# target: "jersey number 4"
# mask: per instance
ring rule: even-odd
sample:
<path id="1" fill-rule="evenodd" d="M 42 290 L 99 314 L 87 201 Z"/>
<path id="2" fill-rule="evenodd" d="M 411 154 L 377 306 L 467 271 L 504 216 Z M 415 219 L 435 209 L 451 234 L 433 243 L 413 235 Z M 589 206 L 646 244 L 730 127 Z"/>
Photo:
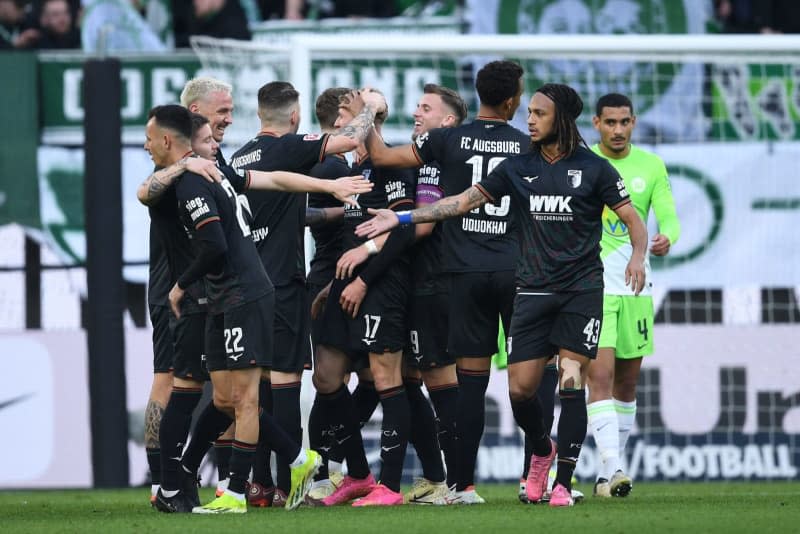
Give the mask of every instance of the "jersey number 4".
<path id="1" fill-rule="evenodd" d="M 497 165 L 507 158 L 504 157 L 495 157 L 489 158 L 486 162 L 486 167 L 484 168 L 485 157 L 481 155 L 474 155 L 465 162 L 472 166 L 472 183 L 473 185 L 479 182 L 486 176 L 491 173 Z M 502 197 L 501 201 L 499 206 L 487 203 L 483 205 L 486 215 L 502 217 L 508 215 L 510 206 L 510 196 L 507 195 Z M 479 213 L 480 208 L 476 208 L 469 211 L 474 214 Z"/>

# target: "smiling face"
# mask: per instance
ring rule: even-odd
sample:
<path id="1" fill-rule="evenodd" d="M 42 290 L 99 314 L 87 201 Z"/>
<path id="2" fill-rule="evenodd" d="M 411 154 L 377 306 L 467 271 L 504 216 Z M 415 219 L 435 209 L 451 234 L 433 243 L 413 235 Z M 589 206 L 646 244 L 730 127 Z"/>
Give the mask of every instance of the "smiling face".
<path id="1" fill-rule="evenodd" d="M 233 123 L 232 114 L 234 107 L 232 97 L 229 93 L 222 91 L 217 91 L 209 94 L 204 98 L 199 99 L 189 105 L 189 110 L 204 116 L 209 120 L 213 137 L 218 143 L 222 143 L 225 133 L 225 129 Z"/>
<path id="2" fill-rule="evenodd" d="M 453 114 L 444 103 L 440 95 L 432 93 L 427 93 L 422 95 L 413 114 L 414 124 L 414 128 L 412 134 L 412 140 L 432 129 L 451 125 L 456 120 Z"/>
<path id="3" fill-rule="evenodd" d="M 531 99 L 528 108 L 528 115 L 527 122 L 528 128 L 532 142 L 544 145 L 550 144 L 556 140 L 555 127 L 556 108 L 554 102 L 542 93 L 536 92 Z"/>
<path id="4" fill-rule="evenodd" d="M 629 107 L 625 106 L 617 107 L 613 107 L 603 106 L 600 116 L 593 117 L 593 125 L 600 135 L 600 148 L 603 153 L 610 157 L 622 157 L 628 154 L 633 128 L 634 130 L 636 120 Z"/>
<path id="5" fill-rule="evenodd" d="M 219 146 L 212 134 L 210 124 L 205 124 L 195 132 L 192 141 L 192 148 L 193 152 L 202 158 L 215 161 Z"/>

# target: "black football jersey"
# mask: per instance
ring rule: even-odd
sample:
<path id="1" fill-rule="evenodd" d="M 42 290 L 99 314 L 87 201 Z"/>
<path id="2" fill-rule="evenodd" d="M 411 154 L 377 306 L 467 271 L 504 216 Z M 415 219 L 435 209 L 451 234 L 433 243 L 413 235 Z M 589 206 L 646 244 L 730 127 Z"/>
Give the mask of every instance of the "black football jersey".
<path id="1" fill-rule="evenodd" d="M 344 252 L 363 243 L 368 239 L 356 236 L 355 229 L 359 224 L 371 218 L 366 209 L 371 208 L 375 209 L 388 208 L 397 211 L 413 209 L 416 185 L 416 169 L 400 169 L 378 168 L 373 166 L 371 159 L 367 156 L 353 166 L 353 175 L 362 175 L 368 180 L 374 183 L 373 190 L 357 196 L 359 207 L 345 205 L 342 245 Z"/>
<path id="2" fill-rule="evenodd" d="M 441 170 L 441 183 L 446 197 L 459 194 L 484 178 L 507 157 L 527 153 L 530 145 L 529 136 L 503 121 L 479 118 L 473 122 L 458 127 L 433 129 L 417 138 L 412 146 L 421 164 L 437 161 Z M 442 250 L 442 269 L 446 272 L 485 272 L 514 269 L 517 251 L 514 234 L 510 228 L 510 209 L 508 197 L 497 198 L 497 204 L 487 204 L 464 215 L 443 221 Z"/>
<path id="3" fill-rule="evenodd" d="M 317 284 L 327 284 L 334 276 L 336 263 L 342 252 L 342 220 L 330 221 L 310 229 L 315 245 L 315 251 L 314 256 L 310 263 L 310 270 L 308 274 L 308 281 Z M 322 179 L 335 179 L 353 174 L 345 158 L 338 155 L 329 155 L 311 169 L 310 176 Z M 343 203 L 331 195 L 316 193 L 308 194 L 308 207 L 319 208 L 341 207 Z"/>
<path id="4" fill-rule="evenodd" d="M 181 221 L 179 211 L 175 185 L 166 190 L 156 204 L 149 207 L 150 223 L 150 303 L 168 306 L 168 294 L 180 275 L 191 263 L 194 257 L 194 252 L 190 241 L 191 237 Z M 206 295 L 203 283 L 201 279 L 186 288 L 186 295 L 181 304 L 181 313 L 186 314 L 205 312 Z M 163 300 L 154 301 L 155 291 L 163 295 Z"/>
<path id="5" fill-rule="evenodd" d="M 304 234 L 306 195 L 299 193 L 247 190 L 246 195 L 253 213 L 252 236 L 264 265 L 274 285 L 285 285 L 295 279 L 305 280 Z M 231 166 L 235 169 L 270 171 L 279 170 L 306 174 L 324 158 L 327 135 L 305 135 L 288 134 L 278 137 L 268 133 L 262 133 L 248 142 L 231 157 Z"/>
<path id="6" fill-rule="evenodd" d="M 441 250 L 442 230 L 442 224 L 438 222 L 429 236 L 416 243 L 412 251 L 412 270 L 415 295 L 421 295 L 435 294 L 440 288 L 440 281 L 442 254 Z M 415 201 L 417 206 L 432 204 L 445 196 L 440 183 L 441 171 L 436 162 L 421 166 L 417 172 L 417 182 L 415 196 Z"/>
<path id="7" fill-rule="evenodd" d="M 216 314 L 258 299 L 275 290 L 261 262 L 251 235 L 250 223 L 251 218 L 246 199 L 235 191 L 231 183 L 226 178 L 220 183 L 211 183 L 193 173 L 185 173 L 175 188 L 182 221 L 193 235 L 205 224 L 221 224 L 227 248 L 222 272 L 206 274 L 205 278 L 208 297 L 209 313 Z"/>
<path id="8" fill-rule="evenodd" d="M 622 179 L 611 163 L 581 146 L 572 156 L 549 163 L 538 152 L 511 158 L 500 164 L 488 177 L 476 185 L 491 200 L 510 194 L 512 211 L 519 233 L 520 254 L 516 275 L 518 287 L 555 292 L 603 288 L 603 267 L 600 257 L 600 243 L 602 228 L 602 212 L 605 205 L 615 208 L 630 201 Z"/>

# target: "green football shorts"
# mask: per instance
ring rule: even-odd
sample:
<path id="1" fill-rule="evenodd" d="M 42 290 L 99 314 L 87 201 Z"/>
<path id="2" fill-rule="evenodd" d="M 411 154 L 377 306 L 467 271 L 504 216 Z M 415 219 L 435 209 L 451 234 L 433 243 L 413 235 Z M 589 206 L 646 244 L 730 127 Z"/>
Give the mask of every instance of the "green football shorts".
<path id="1" fill-rule="evenodd" d="M 603 319 L 599 341 L 598 348 L 615 348 L 617 358 L 626 359 L 638 358 L 654 353 L 653 332 L 654 309 L 651 296 L 632 296 L 604 295 L 603 304 Z"/>

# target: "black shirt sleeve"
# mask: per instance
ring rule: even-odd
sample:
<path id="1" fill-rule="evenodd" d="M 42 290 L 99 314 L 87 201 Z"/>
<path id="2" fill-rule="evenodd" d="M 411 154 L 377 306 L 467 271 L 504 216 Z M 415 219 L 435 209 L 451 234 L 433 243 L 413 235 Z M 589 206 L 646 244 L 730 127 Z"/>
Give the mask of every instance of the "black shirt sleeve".
<path id="1" fill-rule="evenodd" d="M 511 162 L 507 159 L 496 166 L 489 175 L 475 185 L 487 198 L 491 202 L 498 202 L 503 196 L 511 194 L 511 180 L 510 176 L 511 166 Z"/>
<path id="2" fill-rule="evenodd" d="M 444 157 L 444 148 L 446 139 L 447 129 L 440 128 L 429 130 L 429 131 L 417 137 L 412 147 L 421 164 L 436 161 L 441 161 Z"/>

